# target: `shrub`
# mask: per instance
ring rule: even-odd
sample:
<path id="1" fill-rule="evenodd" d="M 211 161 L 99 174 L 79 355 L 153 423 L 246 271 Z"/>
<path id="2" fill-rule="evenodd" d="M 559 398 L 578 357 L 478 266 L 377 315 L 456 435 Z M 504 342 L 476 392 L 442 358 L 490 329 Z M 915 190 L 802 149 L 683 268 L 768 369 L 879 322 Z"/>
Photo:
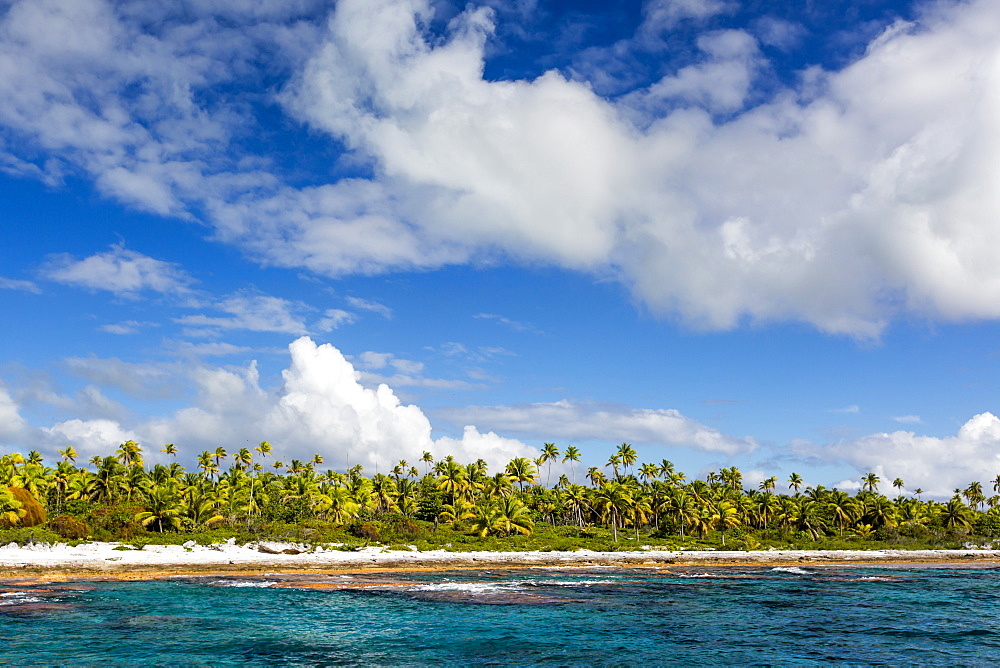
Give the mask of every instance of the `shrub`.
<path id="1" fill-rule="evenodd" d="M 15 524 L 6 519 L 0 519 L 0 528 L 23 527 L 34 527 L 45 523 L 46 519 L 46 512 L 44 508 L 27 490 L 17 487 L 8 487 L 9 491 L 21 505 L 20 510 L 25 512 Z"/>
<path id="2" fill-rule="evenodd" d="M 367 522 L 355 522 L 348 526 L 348 532 L 355 537 L 370 541 L 376 542 L 380 542 L 380 533 L 378 529 L 374 524 Z"/>
<path id="3" fill-rule="evenodd" d="M 50 519 L 48 524 L 49 528 L 63 538 L 71 540 L 78 540 L 86 537 L 90 532 L 86 524 L 77 518 L 70 515 L 63 514 Z"/>
<path id="4" fill-rule="evenodd" d="M 1000 515 L 992 512 L 978 516 L 973 524 L 974 534 L 987 537 L 996 537 L 1000 536 Z"/>

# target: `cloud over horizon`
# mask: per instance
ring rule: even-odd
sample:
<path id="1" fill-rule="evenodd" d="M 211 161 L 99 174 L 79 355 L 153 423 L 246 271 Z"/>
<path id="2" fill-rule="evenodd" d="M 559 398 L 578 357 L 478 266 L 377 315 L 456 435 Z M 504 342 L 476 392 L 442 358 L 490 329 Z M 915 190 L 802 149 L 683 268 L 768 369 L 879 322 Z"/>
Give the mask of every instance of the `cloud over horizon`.
<path id="1" fill-rule="evenodd" d="M 416 462 L 425 449 L 438 457 L 451 454 L 461 461 L 486 460 L 494 470 L 501 470 L 512 457 L 535 457 L 538 451 L 518 441 L 466 425 L 460 438 L 432 438 L 432 424 L 417 405 L 403 405 L 392 389 L 384 383 L 373 389 L 362 385 L 355 367 L 331 344 L 318 345 L 308 337 L 302 337 L 289 344 L 290 364 L 282 373 L 282 386 L 272 391 L 262 386 L 255 361 L 242 368 L 196 365 L 187 371 L 196 393 L 193 403 L 162 416 L 109 419 L 105 417 L 63 420 L 43 429 L 28 429 L 10 396 L 0 389 L 0 422 L 8 426 L 8 432 L 0 432 L 0 439 L 16 436 L 53 456 L 57 450 L 73 444 L 83 457 L 111 454 L 126 438 L 141 442 L 151 462 L 163 459 L 157 452 L 164 442 L 176 443 L 186 460 L 193 461 L 197 452 L 223 446 L 230 450 L 256 445 L 261 439 L 273 443 L 276 458 L 306 460 L 318 453 L 325 457 L 327 468 L 342 469 L 361 462 L 369 473 L 386 471 L 401 458 Z M 107 380 L 124 383 L 129 370 L 89 361 L 85 369 L 107 374 Z"/>

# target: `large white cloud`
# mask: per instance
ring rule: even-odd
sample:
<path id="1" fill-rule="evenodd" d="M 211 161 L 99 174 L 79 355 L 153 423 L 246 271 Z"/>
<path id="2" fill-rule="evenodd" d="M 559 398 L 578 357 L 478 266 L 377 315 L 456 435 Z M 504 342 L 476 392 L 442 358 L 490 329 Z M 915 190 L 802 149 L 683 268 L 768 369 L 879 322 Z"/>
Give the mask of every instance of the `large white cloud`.
<path id="1" fill-rule="evenodd" d="M 385 472 L 401 458 L 415 463 L 425 450 L 439 457 L 451 454 L 461 461 L 487 460 L 493 470 L 500 470 L 514 456 L 534 457 L 537 451 L 516 440 L 467 426 L 461 438 L 432 438 L 432 424 L 418 406 L 402 404 L 391 388 L 382 383 L 375 389 L 363 386 L 353 365 L 331 344 L 318 345 L 306 336 L 290 344 L 291 365 L 282 373 L 282 386 L 275 391 L 262 387 L 255 362 L 242 369 L 200 366 L 190 372 L 198 394 L 193 404 L 175 411 L 170 416 L 148 419 L 134 419 L 127 423 L 104 419 L 62 421 L 41 433 L 50 450 L 72 444 L 85 454 L 112 454 L 118 443 L 128 438 L 144 443 L 151 459 L 162 458 L 155 453 L 166 442 L 175 443 L 190 462 L 201 450 L 251 448 L 264 439 L 272 443 L 277 458 L 308 460 L 315 454 L 322 455 L 331 469 L 362 463 L 368 473 Z"/>
<path id="2" fill-rule="evenodd" d="M 746 319 L 799 319 L 831 332 L 874 337 L 899 313 L 949 320 L 1000 317 L 1000 269 L 990 252 L 1000 241 L 1000 54 L 1000 6 L 990 0 L 927 3 L 918 23 L 892 25 L 852 64 L 840 71 L 806 70 L 796 85 L 751 108 L 756 74 L 768 67 L 753 37 L 744 31 L 708 32 L 697 38 L 703 58 L 613 101 L 555 70 L 531 80 L 488 81 L 483 77 L 485 53 L 495 18 L 489 9 L 473 6 L 453 20 L 444 36 L 427 32 L 434 7 L 429 0 L 341 0 L 321 36 L 304 5 L 268 5 L 253 13 L 228 2 L 184 16 L 150 5 L 135 13 L 99 0 L 19 0 L 0 19 L 1 152 L 5 169 L 58 177 L 69 170 L 83 171 L 106 193 L 155 212 L 186 217 L 206 211 L 219 239 L 241 244 L 266 262 L 334 275 L 512 258 L 619 277 L 655 312 L 678 314 L 695 327 L 728 328 Z M 234 140 L 253 119 L 243 98 L 223 91 L 255 86 L 264 62 L 271 77 L 297 70 L 280 100 L 289 112 L 346 145 L 375 175 L 301 188 L 289 186 L 259 157 L 245 155 Z M 730 3 L 685 0 L 649 4 L 644 31 L 684 19 L 708 19 Z"/>
<path id="3" fill-rule="evenodd" d="M 851 441 L 820 448 L 806 448 L 808 452 L 827 458 L 841 459 L 856 468 L 859 474 L 870 471 L 875 472 L 882 477 L 885 489 L 897 477 L 902 479 L 910 491 L 921 488 L 930 496 L 945 498 L 951 496 L 956 488 L 963 489 L 974 481 L 982 482 L 985 491 L 989 494 L 992 482 L 1000 473 L 1000 418 L 987 412 L 973 417 L 963 424 L 954 436 L 942 438 L 919 435 L 910 431 L 874 434 Z"/>

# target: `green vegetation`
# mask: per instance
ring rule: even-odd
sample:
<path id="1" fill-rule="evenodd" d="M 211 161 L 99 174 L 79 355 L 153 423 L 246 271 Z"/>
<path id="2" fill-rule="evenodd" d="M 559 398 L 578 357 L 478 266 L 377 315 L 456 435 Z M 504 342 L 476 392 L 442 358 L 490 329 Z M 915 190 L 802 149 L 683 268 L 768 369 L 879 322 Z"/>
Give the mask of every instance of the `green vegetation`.
<path id="1" fill-rule="evenodd" d="M 638 464 L 635 450 L 624 442 L 608 460 L 610 477 L 597 467 L 589 467 L 586 486 L 574 482 L 580 452 L 570 445 L 563 455 L 554 443 L 546 443 L 539 459 L 514 458 L 502 471 L 490 473 L 482 460 L 464 465 L 449 456 L 437 461 L 426 451 L 419 460 L 424 472 L 402 460 L 386 475 L 365 476 L 359 464 L 346 473 L 317 471 L 323 457 L 264 464 L 272 449 L 268 442 L 230 454 L 222 447 L 199 454 L 197 473 L 174 463 L 145 468 L 140 444 L 127 440 L 112 456 L 92 458 L 87 465 L 77 465 L 73 447 L 60 452 L 61 461 L 50 468 L 38 452 L 0 456 L 0 543 L 111 540 L 137 550 L 148 544 L 217 543 L 225 541 L 285 540 L 354 549 L 379 543 L 395 549 L 498 550 L 629 550 L 647 546 L 665 549 L 908 549 L 961 547 L 964 543 L 989 544 L 1000 537 L 1000 495 L 985 496 L 981 482 L 973 482 L 945 503 L 902 496 L 903 480 L 891 482 L 898 494 L 892 500 L 879 492 L 880 476 L 870 472 L 861 478 L 862 489 L 854 495 L 820 486 L 802 489 L 802 476 L 792 473 L 785 493 L 774 475 L 754 489 L 744 489 L 741 472 L 734 466 L 691 482 L 668 461 Z M 550 486 L 551 464 L 560 460 L 571 464 L 574 481 L 563 475 Z M 161 451 L 176 457 L 178 447 L 169 443 Z M 992 482 L 993 492 L 1000 492 L 1000 474 Z"/>

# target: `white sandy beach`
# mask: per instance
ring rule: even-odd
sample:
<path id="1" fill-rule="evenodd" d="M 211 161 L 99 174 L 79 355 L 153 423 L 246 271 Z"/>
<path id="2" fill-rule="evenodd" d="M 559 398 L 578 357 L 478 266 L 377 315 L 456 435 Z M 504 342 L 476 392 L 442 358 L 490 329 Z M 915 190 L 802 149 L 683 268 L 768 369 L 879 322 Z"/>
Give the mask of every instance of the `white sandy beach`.
<path id="1" fill-rule="evenodd" d="M 777 550 L 750 552 L 742 551 L 669 551 L 652 549 L 628 552 L 599 552 L 583 550 L 571 552 L 504 552 L 392 551 L 378 547 L 347 551 L 284 543 L 253 543 L 242 546 L 230 542 L 211 546 L 147 545 L 141 550 L 113 543 L 88 543 L 75 546 L 39 544 L 24 546 L 13 544 L 0 547 L 0 578 L 87 576 L 123 578 L 142 578 L 185 573 L 228 572 L 301 572 L 431 568 L 618 565 L 717 565 L 812 563 L 860 563 L 1000 561 L 1000 550 L 921 550 L 825 551 Z"/>

